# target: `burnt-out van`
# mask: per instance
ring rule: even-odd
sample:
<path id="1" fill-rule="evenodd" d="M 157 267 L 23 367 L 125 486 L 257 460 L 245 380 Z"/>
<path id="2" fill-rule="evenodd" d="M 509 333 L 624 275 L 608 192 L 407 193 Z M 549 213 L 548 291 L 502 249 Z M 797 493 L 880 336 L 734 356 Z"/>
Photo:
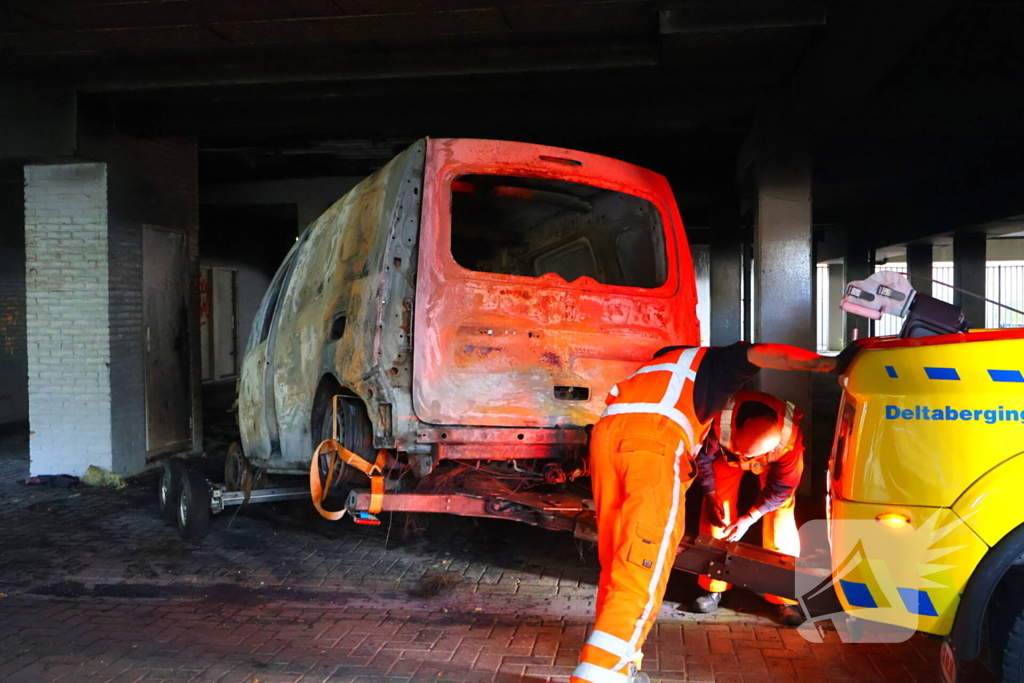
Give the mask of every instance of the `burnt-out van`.
<path id="1" fill-rule="evenodd" d="M 685 233 L 669 185 L 663 176 L 624 162 L 585 153 L 530 144 L 472 139 L 421 139 L 346 194 L 303 232 L 276 274 L 257 313 L 241 370 L 239 416 L 244 455 L 250 465 L 272 473 L 308 473 L 315 447 L 335 431 L 346 448 L 372 463 L 385 448 L 390 490 L 409 490 L 448 460 L 518 474 L 526 484 L 560 483 L 586 472 L 586 428 L 600 417 L 609 388 L 667 344 L 699 344 L 694 275 Z M 346 484 L 351 485 L 364 475 L 347 465 Z"/>

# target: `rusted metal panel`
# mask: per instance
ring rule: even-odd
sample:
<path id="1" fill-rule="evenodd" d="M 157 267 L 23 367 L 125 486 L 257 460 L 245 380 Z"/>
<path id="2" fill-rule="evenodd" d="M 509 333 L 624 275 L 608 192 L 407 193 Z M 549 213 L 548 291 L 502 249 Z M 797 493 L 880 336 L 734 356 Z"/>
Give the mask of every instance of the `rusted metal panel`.
<path id="1" fill-rule="evenodd" d="M 562 445 L 540 444 L 484 443 L 472 444 L 437 444 L 437 459 L 442 460 L 504 460 L 527 459 L 562 459 L 582 455 L 583 447 L 573 449 Z"/>
<path id="2" fill-rule="evenodd" d="M 484 429 L 451 427 L 447 428 L 421 429 L 417 431 L 417 442 L 422 443 L 471 444 L 483 443 L 494 444 L 572 444 L 579 445 L 587 443 L 587 433 L 581 430 L 553 429 Z"/>
<path id="3" fill-rule="evenodd" d="M 383 496 L 382 511 L 447 513 L 456 515 L 510 520 L 559 531 L 573 531 L 577 523 L 576 518 L 588 513 L 571 506 L 563 508 L 542 499 L 525 496 L 502 498 L 486 498 L 461 494 L 428 494 L 390 493 Z M 371 494 L 367 492 L 352 491 L 347 507 L 350 511 L 366 511 L 370 509 Z"/>
<path id="4" fill-rule="evenodd" d="M 399 432 L 404 431 L 404 441 L 412 444 L 417 423 L 411 408 L 411 343 L 408 332 L 413 308 L 416 240 L 418 236 L 424 143 L 418 143 L 360 184 L 334 204 L 303 233 L 284 272 L 279 301 L 270 315 L 266 339 L 264 416 L 255 416 L 270 443 L 268 449 L 257 449 L 256 459 L 266 466 L 306 467 L 315 442 L 311 429 L 313 402 L 319 384 L 326 375 L 332 375 L 343 389 L 366 402 L 377 446 L 393 446 Z M 243 394 L 250 393 L 246 385 L 260 374 L 257 368 L 249 369 L 248 355 L 257 356 L 259 351 L 252 347 L 243 364 Z M 247 420 L 251 406 L 243 405 L 240 419 Z M 335 325 L 343 316 L 345 325 Z M 260 428 L 252 427 L 254 438 Z"/>
<path id="5" fill-rule="evenodd" d="M 595 422 L 603 408 L 603 399 L 614 382 L 626 376 L 665 344 L 699 344 L 695 311 L 696 297 L 689 252 L 669 186 L 662 176 L 622 162 L 583 153 L 533 145 L 475 140 L 430 140 L 428 145 L 414 331 L 414 407 L 419 418 L 427 423 L 488 426 L 579 427 Z M 535 278 L 471 271 L 458 265 L 450 252 L 452 185 L 460 176 L 475 173 L 560 179 L 637 196 L 657 207 L 664 227 L 668 274 L 660 288 L 647 289 L 602 285 L 587 276 L 570 282 L 549 274 Z M 584 402 L 557 399 L 555 387 L 585 387 L 590 397 Z"/>

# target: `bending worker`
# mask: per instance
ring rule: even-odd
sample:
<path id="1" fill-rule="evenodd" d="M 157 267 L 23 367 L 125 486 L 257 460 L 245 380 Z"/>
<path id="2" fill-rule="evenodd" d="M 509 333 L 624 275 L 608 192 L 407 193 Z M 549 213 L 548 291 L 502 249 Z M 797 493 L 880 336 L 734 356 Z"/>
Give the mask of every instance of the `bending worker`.
<path id="1" fill-rule="evenodd" d="M 598 549 L 601 568 L 596 603 L 596 624 L 582 651 L 581 661 L 570 679 L 574 683 L 649 683 L 649 678 L 638 670 L 642 645 L 658 613 L 679 542 L 684 532 L 684 495 L 697 471 L 694 458 L 702 445 L 712 421 L 732 396 L 761 369 L 832 371 L 836 361 L 793 346 L 743 343 L 724 347 L 668 347 L 611 389 L 606 410 L 592 432 L 590 453 L 593 490 L 598 529 Z"/>
<path id="2" fill-rule="evenodd" d="M 794 514 L 794 497 L 803 472 L 803 437 L 798 423 L 802 416 L 793 405 L 765 393 L 745 390 L 734 395 L 714 421 L 714 426 L 697 458 L 698 480 L 704 494 L 699 533 L 730 541 L 739 541 L 753 523 L 763 518 L 763 544 L 765 548 L 793 556 L 800 554 L 800 541 Z M 703 613 L 716 612 L 724 591 L 731 587 L 728 583 L 700 575 L 698 582 L 707 592 L 694 601 L 694 610 Z M 736 515 L 739 489 L 744 472 L 750 472 L 760 477 L 761 489 L 751 508 L 743 515 Z M 802 622 L 802 615 L 791 606 L 797 602 L 771 595 L 764 595 L 768 601 L 778 605 L 780 624 L 794 626 Z"/>

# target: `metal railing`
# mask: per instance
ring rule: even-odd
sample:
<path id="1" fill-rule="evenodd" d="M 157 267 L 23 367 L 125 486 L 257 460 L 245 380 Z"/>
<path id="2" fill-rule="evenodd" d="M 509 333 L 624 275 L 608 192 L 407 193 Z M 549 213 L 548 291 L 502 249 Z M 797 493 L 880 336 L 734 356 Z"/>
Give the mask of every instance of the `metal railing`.
<path id="1" fill-rule="evenodd" d="M 986 290 L 984 294 L 987 298 L 1013 308 L 1024 309 L 1024 261 L 990 262 L 986 266 Z M 816 269 L 817 295 L 816 309 L 817 315 L 817 345 L 820 352 L 828 349 L 829 318 L 833 315 L 845 315 L 840 311 L 829 308 L 828 266 L 820 263 Z M 954 275 L 952 262 L 934 262 L 932 270 L 932 296 L 948 303 L 953 303 L 954 291 L 951 286 Z M 1024 315 L 1009 310 L 993 303 L 986 303 L 985 327 L 992 329 L 999 328 L 1024 327 Z M 902 319 L 891 316 L 883 316 L 882 320 L 872 321 L 872 336 L 898 335 L 903 323 Z M 893 262 L 876 266 L 876 272 L 886 270 L 907 273 L 907 263 Z"/>

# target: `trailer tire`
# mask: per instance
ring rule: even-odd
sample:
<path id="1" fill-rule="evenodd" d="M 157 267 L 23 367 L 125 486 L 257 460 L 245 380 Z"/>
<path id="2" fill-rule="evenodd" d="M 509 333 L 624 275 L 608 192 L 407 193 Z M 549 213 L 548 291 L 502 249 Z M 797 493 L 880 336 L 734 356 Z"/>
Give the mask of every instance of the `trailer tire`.
<path id="1" fill-rule="evenodd" d="M 161 516 L 169 523 L 175 523 L 177 516 L 177 505 L 180 495 L 181 478 L 185 468 L 180 459 L 176 458 L 170 458 L 165 460 L 161 469 L 161 474 L 158 484 L 158 509 Z"/>
<path id="2" fill-rule="evenodd" d="M 209 483 L 204 475 L 199 471 L 183 468 L 177 511 L 178 530 L 184 540 L 197 543 L 208 534 L 211 514 L 211 495 Z"/>

